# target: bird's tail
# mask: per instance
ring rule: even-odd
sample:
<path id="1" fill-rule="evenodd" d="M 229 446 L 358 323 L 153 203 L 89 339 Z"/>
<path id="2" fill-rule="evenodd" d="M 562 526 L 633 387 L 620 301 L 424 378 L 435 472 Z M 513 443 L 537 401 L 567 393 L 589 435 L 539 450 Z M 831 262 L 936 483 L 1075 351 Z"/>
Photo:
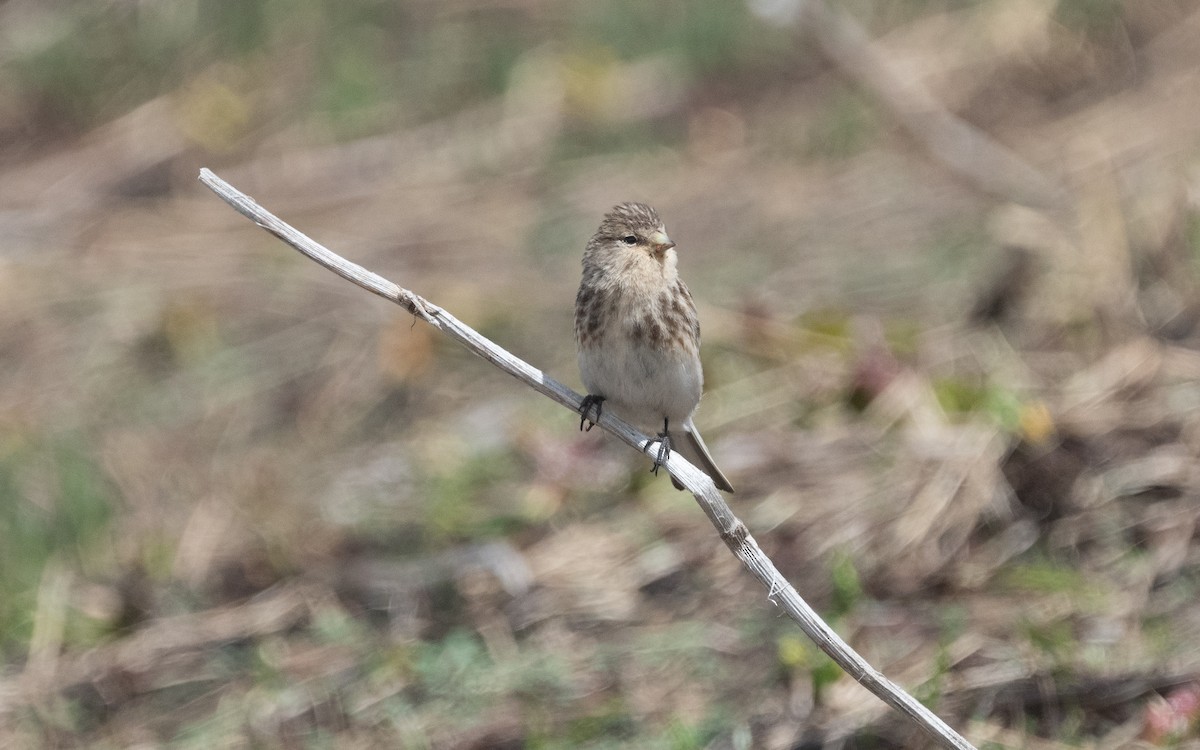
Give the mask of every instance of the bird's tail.
<path id="1" fill-rule="evenodd" d="M 699 432 L 689 418 L 678 433 L 680 440 L 672 442 L 672 447 L 682 453 L 684 457 L 701 469 L 711 478 L 718 489 L 731 493 L 735 492 L 732 485 L 716 464 L 708 450 Z M 676 489 L 682 490 L 686 488 L 672 475 L 672 482 Z"/>

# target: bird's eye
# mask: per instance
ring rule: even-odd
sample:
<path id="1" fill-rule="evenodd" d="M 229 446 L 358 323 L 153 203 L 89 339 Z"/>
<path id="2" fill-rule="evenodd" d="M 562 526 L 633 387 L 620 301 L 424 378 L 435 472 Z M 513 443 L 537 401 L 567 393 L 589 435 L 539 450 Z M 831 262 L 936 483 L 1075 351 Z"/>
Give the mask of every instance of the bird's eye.
<path id="1" fill-rule="evenodd" d="M 637 244 L 637 237 L 633 235 L 628 235 L 622 238 L 622 242 L 627 245 L 633 245 Z"/>

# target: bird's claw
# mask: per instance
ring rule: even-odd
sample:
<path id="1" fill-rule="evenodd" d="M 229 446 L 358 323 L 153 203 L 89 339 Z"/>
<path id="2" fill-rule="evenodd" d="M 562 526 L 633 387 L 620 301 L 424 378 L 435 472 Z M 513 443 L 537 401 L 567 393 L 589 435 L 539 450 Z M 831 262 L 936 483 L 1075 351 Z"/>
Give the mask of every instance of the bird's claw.
<path id="1" fill-rule="evenodd" d="M 601 417 L 603 404 L 606 397 L 588 394 L 582 400 L 580 408 L 581 419 L 580 424 L 580 431 L 590 431 Z M 594 408 L 595 414 L 594 418 L 590 416 Z M 585 429 L 585 422 L 587 425 Z"/>
<path id="2" fill-rule="evenodd" d="M 669 457 L 671 452 L 671 438 L 668 432 L 664 431 L 657 435 L 659 442 L 659 447 L 656 453 L 653 465 L 651 471 L 656 477 L 659 470 Z"/>

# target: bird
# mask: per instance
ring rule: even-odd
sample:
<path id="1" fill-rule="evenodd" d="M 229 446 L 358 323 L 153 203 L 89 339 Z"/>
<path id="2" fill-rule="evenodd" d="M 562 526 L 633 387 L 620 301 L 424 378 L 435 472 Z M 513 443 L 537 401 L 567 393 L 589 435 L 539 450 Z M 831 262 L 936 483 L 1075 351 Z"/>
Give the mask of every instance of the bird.
<path id="1" fill-rule="evenodd" d="M 703 393 L 703 372 L 699 356 L 700 326 L 692 295 L 678 273 L 676 248 L 656 210 L 643 203 L 631 202 L 618 204 L 607 213 L 586 246 L 582 260 L 582 276 L 576 298 L 574 328 L 580 374 L 587 393 L 580 406 L 580 428 L 590 430 L 605 408 L 647 432 L 658 430 L 659 447 L 651 470 L 656 475 L 674 448 L 703 470 L 720 490 L 733 493 L 733 487 L 713 459 L 692 419 Z M 685 487 L 672 475 L 673 486 L 681 490 Z"/>

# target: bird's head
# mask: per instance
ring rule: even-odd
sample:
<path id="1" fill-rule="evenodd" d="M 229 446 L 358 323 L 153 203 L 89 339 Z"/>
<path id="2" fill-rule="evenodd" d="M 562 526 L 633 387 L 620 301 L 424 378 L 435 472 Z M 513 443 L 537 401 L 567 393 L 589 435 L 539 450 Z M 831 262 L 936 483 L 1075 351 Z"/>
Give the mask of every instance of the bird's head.
<path id="1" fill-rule="evenodd" d="M 589 247 L 601 252 L 617 254 L 632 253 L 645 253 L 661 262 L 667 252 L 675 247 L 656 211 L 646 204 L 631 202 L 617 205 L 605 215 L 596 233 L 589 243 Z"/>

